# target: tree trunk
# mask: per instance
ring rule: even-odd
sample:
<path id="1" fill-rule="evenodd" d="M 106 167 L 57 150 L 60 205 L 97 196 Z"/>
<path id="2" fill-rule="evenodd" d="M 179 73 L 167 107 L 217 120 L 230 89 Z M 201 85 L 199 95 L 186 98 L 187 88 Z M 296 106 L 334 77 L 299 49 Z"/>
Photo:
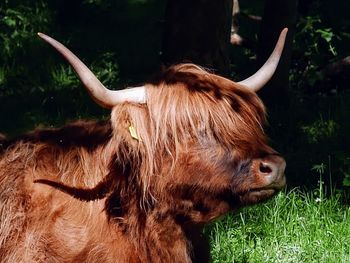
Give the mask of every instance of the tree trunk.
<path id="1" fill-rule="evenodd" d="M 162 53 L 162 62 L 167 65 L 184 62 L 191 62 L 217 70 L 218 73 L 225 75 L 229 73 L 229 66 L 228 49 L 230 41 L 230 35 L 232 15 L 232 0 L 190 0 L 168 0 L 165 15 L 165 22 Z"/>
<path id="2" fill-rule="evenodd" d="M 268 84 L 262 90 L 260 94 L 263 99 L 268 105 L 268 107 L 274 107 L 280 105 L 287 105 L 288 101 L 289 73 L 291 58 L 291 47 L 294 34 L 297 15 L 297 0 L 265 0 L 265 4 L 261 32 L 259 40 L 258 59 L 259 67 L 264 63 L 271 53 L 281 31 L 284 27 L 288 27 L 289 29 L 283 53 L 276 72 Z"/>

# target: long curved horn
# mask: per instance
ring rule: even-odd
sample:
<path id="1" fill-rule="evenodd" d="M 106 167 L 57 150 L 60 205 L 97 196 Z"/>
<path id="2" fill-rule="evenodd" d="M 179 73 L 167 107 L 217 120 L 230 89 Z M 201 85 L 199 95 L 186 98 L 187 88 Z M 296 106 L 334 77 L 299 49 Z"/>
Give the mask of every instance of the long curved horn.
<path id="1" fill-rule="evenodd" d="M 280 59 L 284 46 L 286 37 L 288 30 L 288 28 L 284 28 L 280 34 L 279 38 L 274 49 L 272 53 L 268 59 L 265 63 L 255 74 L 244 80 L 239 82 L 238 83 L 247 87 L 251 90 L 255 92 L 262 88 L 271 78 L 273 75 L 276 69 Z"/>
<path id="2" fill-rule="evenodd" d="M 123 90 L 116 91 L 107 89 L 97 78 L 81 60 L 62 44 L 54 39 L 42 33 L 38 33 L 38 36 L 55 48 L 70 64 L 74 69 L 77 75 L 84 85 L 89 93 L 96 103 L 103 107 L 110 109 L 119 103 L 126 102 L 124 101 L 139 103 L 145 103 L 145 90 L 144 86 L 131 88 Z"/>

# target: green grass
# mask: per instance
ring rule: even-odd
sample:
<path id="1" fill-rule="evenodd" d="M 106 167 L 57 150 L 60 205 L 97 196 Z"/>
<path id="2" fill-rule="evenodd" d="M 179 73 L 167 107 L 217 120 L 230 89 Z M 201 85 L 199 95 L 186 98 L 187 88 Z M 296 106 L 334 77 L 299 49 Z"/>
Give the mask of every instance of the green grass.
<path id="1" fill-rule="evenodd" d="M 293 190 L 286 193 L 281 193 L 266 203 L 242 209 L 239 213 L 227 216 L 205 230 L 210 237 L 212 261 L 216 263 L 223 263 L 227 262 L 234 263 L 254 262 L 258 263 L 271 262 L 302 262 L 333 263 L 350 262 L 350 207 L 341 204 L 340 195 L 334 195 L 325 199 L 318 189 L 312 193 L 304 193 L 298 190 Z"/>

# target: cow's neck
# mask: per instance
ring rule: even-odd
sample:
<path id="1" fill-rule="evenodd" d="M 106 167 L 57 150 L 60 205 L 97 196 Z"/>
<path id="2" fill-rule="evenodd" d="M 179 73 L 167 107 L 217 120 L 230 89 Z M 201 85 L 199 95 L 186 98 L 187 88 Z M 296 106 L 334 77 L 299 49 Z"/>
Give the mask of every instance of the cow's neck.
<path id="1" fill-rule="evenodd" d="M 127 218 L 124 218 L 123 223 L 117 222 L 122 230 L 126 238 L 138 252 L 138 259 L 142 262 L 177 262 L 181 263 L 200 262 L 204 263 L 209 261 L 209 246 L 207 240 L 202 233 L 202 227 L 189 224 L 183 224 L 179 223 L 177 218 L 160 212 L 161 211 L 153 211 L 146 216 L 141 215 L 137 213 L 128 215 Z"/>

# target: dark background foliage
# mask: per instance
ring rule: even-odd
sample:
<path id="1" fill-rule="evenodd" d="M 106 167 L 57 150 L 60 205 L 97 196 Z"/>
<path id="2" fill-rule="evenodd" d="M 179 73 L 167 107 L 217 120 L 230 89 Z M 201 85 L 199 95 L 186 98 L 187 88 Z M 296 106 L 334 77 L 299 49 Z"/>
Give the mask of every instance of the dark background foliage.
<path id="1" fill-rule="evenodd" d="M 48 127 L 61 125 L 72 119 L 83 118 L 108 118 L 108 112 L 96 106 L 90 99 L 75 76 L 73 71 L 60 56 L 36 36 L 36 32 L 44 32 L 65 44 L 83 60 L 97 75 L 107 87 L 119 89 L 142 82 L 161 68 L 161 53 L 165 30 L 166 1 L 156 0 L 53 0 L 49 1 L 3 0 L 0 4 L 0 131 L 10 137 L 38 126 Z M 350 55 L 350 2 L 341 0 L 326 1 L 318 0 L 299 0 L 289 75 L 290 82 L 285 96 L 272 98 L 274 93 L 263 97 L 269 108 L 269 124 L 267 131 L 274 147 L 286 157 L 288 165 L 287 174 L 290 186 L 315 186 L 321 175 L 329 187 L 335 186 L 348 190 L 350 185 L 350 108 L 349 65 L 338 71 L 332 67 L 332 63 L 336 63 Z M 229 75 L 234 81 L 250 75 L 256 64 L 261 30 L 261 19 L 251 19 L 252 15 L 264 18 L 267 0 L 246 0 L 240 2 L 239 34 L 247 40 L 246 45 L 239 46 L 231 45 L 228 50 L 230 65 Z"/>

